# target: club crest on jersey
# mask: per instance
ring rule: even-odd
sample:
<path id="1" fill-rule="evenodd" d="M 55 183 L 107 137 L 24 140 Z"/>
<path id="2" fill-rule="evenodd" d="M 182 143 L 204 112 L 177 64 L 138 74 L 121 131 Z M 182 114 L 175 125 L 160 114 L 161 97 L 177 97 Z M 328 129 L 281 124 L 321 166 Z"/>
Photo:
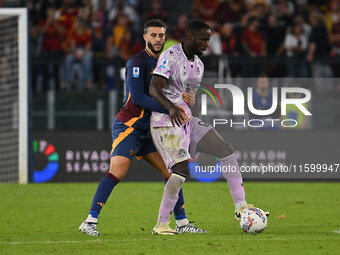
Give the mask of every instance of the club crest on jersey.
<path id="1" fill-rule="evenodd" d="M 135 78 L 139 78 L 139 67 L 133 67 L 133 77 Z"/>
<path id="2" fill-rule="evenodd" d="M 197 74 L 198 76 L 200 74 L 200 70 L 198 66 L 196 70 Z"/>
<path id="3" fill-rule="evenodd" d="M 165 68 L 167 64 L 167 60 L 165 60 L 167 59 L 163 60 L 162 64 L 160 66 L 161 69 L 165 69 Z"/>
<path id="4" fill-rule="evenodd" d="M 178 152 L 178 156 L 181 158 L 185 157 L 187 155 L 187 151 L 185 149 L 181 148 Z"/>

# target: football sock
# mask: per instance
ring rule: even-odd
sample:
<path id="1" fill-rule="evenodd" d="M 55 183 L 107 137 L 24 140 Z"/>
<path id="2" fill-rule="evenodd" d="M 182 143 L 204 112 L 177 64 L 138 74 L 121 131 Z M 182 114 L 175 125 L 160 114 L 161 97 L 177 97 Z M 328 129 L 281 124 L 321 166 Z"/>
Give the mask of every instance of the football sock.
<path id="1" fill-rule="evenodd" d="M 243 185 L 242 176 L 240 172 L 239 166 L 234 153 L 220 160 L 222 169 L 226 169 L 223 173 L 224 178 L 227 180 L 229 187 L 235 206 L 235 208 L 237 203 L 245 202 L 245 193 Z M 229 169 L 230 171 L 227 170 Z"/>
<path id="2" fill-rule="evenodd" d="M 184 197 L 183 192 L 181 187 L 179 194 L 178 195 L 178 199 L 174 208 L 174 210 L 173 210 L 176 221 L 182 220 L 187 218 L 186 215 L 184 207 Z M 164 179 L 165 184 L 167 183 L 168 179 Z"/>
<path id="3" fill-rule="evenodd" d="M 158 223 L 165 223 L 169 222 L 170 217 L 173 210 L 177 201 L 178 201 L 178 195 L 181 188 L 186 178 L 182 176 L 175 173 L 173 173 L 167 182 L 164 189 L 164 192 L 159 211 Z"/>
<path id="4" fill-rule="evenodd" d="M 97 219 L 100 212 L 102 208 L 106 202 L 112 191 L 114 187 L 118 184 L 119 181 L 120 180 L 110 173 L 107 173 L 107 174 L 100 182 L 98 186 L 97 190 L 93 199 L 89 216 L 86 221 L 89 222 L 95 222 L 97 221 L 93 219 Z"/>
<path id="5" fill-rule="evenodd" d="M 187 225 L 189 222 L 187 218 L 179 220 L 176 220 L 176 225 L 180 227 L 183 226 Z"/>
<path id="6" fill-rule="evenodd" d="M 245 201 L 237 203 L 233 204 L 235 205 L 235 210 L 240 210 L 246 206 L 247 204 L 247 202 Z"/>

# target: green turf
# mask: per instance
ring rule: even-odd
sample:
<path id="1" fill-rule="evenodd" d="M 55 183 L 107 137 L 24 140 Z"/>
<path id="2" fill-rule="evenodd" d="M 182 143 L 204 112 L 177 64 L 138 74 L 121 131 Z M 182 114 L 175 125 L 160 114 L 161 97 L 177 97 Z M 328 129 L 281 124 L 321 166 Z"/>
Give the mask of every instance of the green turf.
<path id="1" fill-rule="evenodd" d="M 0 227 L 0 254 L 170 254 L 332 254 L 340 254 L 340 234 L 332 232 L 340 230 L 339 214 L 340 210 L 340 183 L 246 183 L 247 200 L 261 208 L 271 210 L 267 228 L 263 233 L 255 235 L 243 233 L 233 217 L 233 205 L 226 183 L 219 182 L 207 184 L 199 183 L 185 183 L 184 190 L 188 220 L 195 220 L 196 225 L 208 230 L 209 234 L 187 234 L 175 236 L 152 236 L 151 231 L 156 221 L 163 188 L 163 183 L 120 183 L 112 194 L 100 217 L 99 231 L 103 234 L 99 238 L 86 236 L 78 232 L 78 227 L 87 215 L 97 184 L 70 184 L 12 185 L 0 185 L 1 222 Z M 285 218 L 279 218 L 284 213 Z"/>

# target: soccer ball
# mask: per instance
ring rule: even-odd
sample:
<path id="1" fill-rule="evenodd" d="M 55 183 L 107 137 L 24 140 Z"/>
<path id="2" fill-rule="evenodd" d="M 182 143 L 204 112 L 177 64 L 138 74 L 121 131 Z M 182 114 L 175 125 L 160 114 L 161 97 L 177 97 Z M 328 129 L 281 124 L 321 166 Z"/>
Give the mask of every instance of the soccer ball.
<path id="1" fill-rule="evenodd" d="M 267 218 L 265 214 L 261 209 L 257 208 L 250 208 L 242 213 L 241 215 L 240 226 L 242 230 L 246 233 L 259 233 L 266 229 L 267 223 Z"/>

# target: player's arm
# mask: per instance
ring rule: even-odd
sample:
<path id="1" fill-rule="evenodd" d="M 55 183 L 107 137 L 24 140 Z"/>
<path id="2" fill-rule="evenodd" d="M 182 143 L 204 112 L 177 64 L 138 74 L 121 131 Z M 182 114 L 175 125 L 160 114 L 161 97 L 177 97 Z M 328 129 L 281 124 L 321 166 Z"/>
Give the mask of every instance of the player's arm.
<path id="1" fill-rule="evenodd" d="M 157 112 L 164 113 L 168 114 L 168 110 L 163 107 L 154 100 L 151 96 L 147 95 L 144 91 L 144 85 L 142 81 L 141 83 L 143 84 L 137 84 L 140 82 L 131 82 L 133 83 L 128 83 L 130 94 L 131 92 L 131 98 L 133 103 L 142 107 L 149 110 Z"/>
<path id="2" fill-rule="evenodd" d="M 183 108 L 178 107 L 169 100 L 165 95 L 163 91 L 163 89 L 167 84 L 167 80 L 165 77 L 158 75 L 153 75 L 150 85 L 149 90 L 150 95 L 161 105 L 166 108 L 169 112 L 169 116 L 173 126 L 177 125 L 180 126 L 189 120 Z"/>
<path id="3" fill-rule="evenodd" d="M 139 106 L 152 111 L 164 113 L 168 113 L 168 112 L 165 108 L 160 105 L 150 96 L 145 92 L 145 78 L 144 80 L 145 73 L 144 69 L 143 64 L 137 66 L 135 62 L 135 66 L 127 64 L 127 76 L 126 85 L 127 85 L 131 95 L 132 104 L 133 103 Z M 137 77 L 136 73 L 134 78 L 133 74 L 133 68 L 135 68 L 136 67 L 140 68 L 139 69 L 138 77 Z"/>

